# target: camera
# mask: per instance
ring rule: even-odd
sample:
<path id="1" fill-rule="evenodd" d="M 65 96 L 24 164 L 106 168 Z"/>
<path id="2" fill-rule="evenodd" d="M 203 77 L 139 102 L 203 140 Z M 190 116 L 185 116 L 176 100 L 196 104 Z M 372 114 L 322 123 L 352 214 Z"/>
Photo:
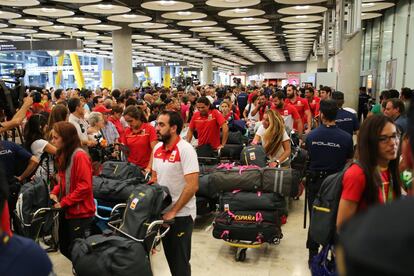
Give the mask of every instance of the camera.
<path id="1" fill-rule="evenodd" d="M 12 70 L 11 71 L 11 76 L 12 76 L 18 79 L 19 78 L 24 78 L 26 73 L 25 69 L 14 69 Z"/>
<path id="2" fill-rule="evenodd" d="M 3 110 L 5 115 L 8 120 L 11 119 L 16 112 L 16 109 L 20 107 L 22 103 L 23 98 L 25 95 L 25 87 L 23 81 L 20 79 L 25 76 L 25 69 L 13 69 L 10 75 L 16 79 L 14 80 L 0 80 L 0 111 Z M 9 87 L 5 84 L 8 84 L 12 87 Z"/>

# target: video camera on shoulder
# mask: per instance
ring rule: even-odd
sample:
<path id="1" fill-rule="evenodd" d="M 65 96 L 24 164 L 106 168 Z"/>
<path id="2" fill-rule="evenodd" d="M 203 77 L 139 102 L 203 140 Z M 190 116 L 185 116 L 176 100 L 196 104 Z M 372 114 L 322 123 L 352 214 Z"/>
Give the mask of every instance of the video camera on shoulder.
<path id="1" fill-rule="evenodd" d="M 35 103 L 41 103 L 41 88 L 37 87 L 25 87 L 23 79 L 26 72 L 24 69 L 15 69 L 10 71 L 10 76 L 15 80 L 5 79 L 0 79 L 0 111 L 4 111 L 5 116 L 9 120 L 13 117 L 19 107 L 20 108 L 23 102 L 23 98 L 27 96 L 26 93 L 26 89 L 35 90 L 30 93 L 30 95 Z"/>

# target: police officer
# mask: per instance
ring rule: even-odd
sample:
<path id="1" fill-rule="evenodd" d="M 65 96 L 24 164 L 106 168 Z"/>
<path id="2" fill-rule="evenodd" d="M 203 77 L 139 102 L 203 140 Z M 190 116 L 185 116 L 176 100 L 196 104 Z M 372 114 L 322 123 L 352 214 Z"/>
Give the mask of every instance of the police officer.
<path id="1" fill-rule="evenodd" d="M 338 111 L 336 119 L 336 122 L 337 126 L 351 135 L 356 134 L 359 129 L 359 122 L 355 114 L 344 109 L 343 110 L 344 98 L 344 93 L 340 92 L 341 91 L 336 91 L 332 93 L 332 99 L 336 101 L 338 105 Z"/>
<path id="2" fill-rule="evenodd" d="M 320 111 L 321 125 L 310 132 L 306 139 L 306 148 L 309 153 L 309 165 L 306 184 L 307 193 L 307 200 L 309 211 L 311 211 L 313 202 L 319 190 L 322 181 L 329 175 L 342 170 L 348 159 L 352 158 L 353 154 L 353 143 L 352 136 L 338 127 L 335 122 L 338 111 L 338 107 L 336 101 L 329 99 L 320 101 Z M 309 263 L 318 252 L 319 245 L 311 239 L 308 232 L 307 248 L 309 249 Z"/>

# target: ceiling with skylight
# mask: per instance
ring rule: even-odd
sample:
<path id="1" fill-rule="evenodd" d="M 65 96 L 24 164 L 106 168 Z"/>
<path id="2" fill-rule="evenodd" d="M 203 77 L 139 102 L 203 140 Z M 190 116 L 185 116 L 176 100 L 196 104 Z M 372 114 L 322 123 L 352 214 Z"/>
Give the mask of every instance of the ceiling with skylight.
<path id="1" fill-rule="evenodd" d="M 333 0 L 195 0 L 188 1 L 174 0 L 145 1 L 129 0 L 108 1 L 99 0 L 0 0 L 0 41 L 14 40 L 78 38 L 84 41 L 84 52 L 111 57 L 112 32 L 128 25 L 133 29 L 132 41 L 133 59 L 137 62 L 159 62 L 186 61 L 191 67 L 202 67 L 202 57 L 213 57 L 213 65 L 224 70 L 230 70 L 235 66 L 250 66 L 255 64 L 268 62 L 305 61 L 319 40 L 323 26 L 324 12 L 335 7 Z M 392 1 L 363 0 L 362 19 L 366 20 L 382 16 L 382 11 L 395 5 Z"/>

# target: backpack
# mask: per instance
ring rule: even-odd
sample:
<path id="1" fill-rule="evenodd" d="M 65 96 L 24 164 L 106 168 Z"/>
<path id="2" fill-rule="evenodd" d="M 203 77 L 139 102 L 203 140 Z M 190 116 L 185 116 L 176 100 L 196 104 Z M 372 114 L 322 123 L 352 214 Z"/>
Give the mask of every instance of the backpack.
<path id="1" fill-rule="evenodd" d="M 122 231 L 138 239 L 144 239 L 146 236 L 147 228 L 151 222 L 160 218 L 163 210 L 171 204 L 171 198 L 168 192 L 168 188 L 157 184 L 144 184 L 136 186 L 136 187 L 129 197 L 125 211 L 122 224 L 120 228 Z"/>
<path id="2" fill-rule="evenodd" d="M 255 165 L 259 167 L 266 167 L 267 165 L 267 156 L 263 147 L 258 145 L 251 145 L 244 148 L 241 153 L 240 159 L 240 163 L 243 165 Z"/>
<path id="3" fill-rule="evenodd" d="M 343 186 L 343 177 L 348 168 L 354 164 L 362 167 L 357 161 L 353 161 L 345 166 L 343 170 L 337 173 L 328 176 L 322 183 L 318 193 L 313 203 L 310 225 L 310 235 L 313 240 L 319 244 L 326 246 L 330 245 L 334 240 L 336 229 L 336 224 L 337 214 Z"/>

